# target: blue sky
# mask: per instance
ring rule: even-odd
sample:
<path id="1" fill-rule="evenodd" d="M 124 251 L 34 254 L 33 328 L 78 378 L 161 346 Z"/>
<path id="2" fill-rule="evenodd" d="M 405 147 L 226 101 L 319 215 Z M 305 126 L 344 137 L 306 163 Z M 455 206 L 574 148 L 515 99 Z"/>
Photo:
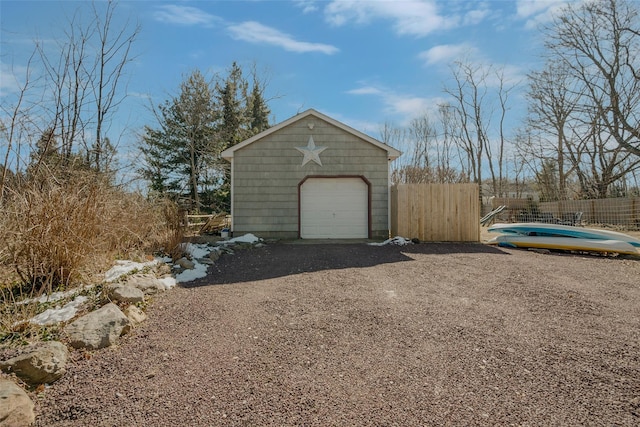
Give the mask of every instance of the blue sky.
<path id="1" fill-rule="evenodd" d="M 267 97 L 271 98 L 272 122 L 280 122 L 308 108 L 314 108 L 377 138 L 383 122 L 405 125 L 414 117 L 432 109 L 445 98 L 442 88 L 451 80 L 450 62 L 465 56 L 470 60 L 504 68 L 510 82 L 524 81 L 526 73 L 538 67 L 542 39 L 538 26 L 545 23 L 564 2 L 541 0 L 476 0 L 372 1 L 119 1 L 116 19 L 140 23 L 142 29 L 134 49 L 137 56 L 127 72 L 129 76 L 128 91 L 131 96 L 117 113 L 134 131 L 154 122 L 147 108 L 149 96 L 156 105 L 176 93 L 184 76 L 196 68 L 206 73 L 223 72 L 234 60 L 247 67 L 255 62 L 268 82 Z M 36 38 L 47 39 L 58 33 L 82 2 L 68 1 L 22 1 L 0 0 L 1 47 L 0 92 L 3 102 L 9 102 L 14 89 L 12 70 L 20 71 L 26 63 L 26 55 L 33 49 L 28 45 Z M 524 108 L 523 98 L 514 96 L 512 119 L 513 125 Z"/>

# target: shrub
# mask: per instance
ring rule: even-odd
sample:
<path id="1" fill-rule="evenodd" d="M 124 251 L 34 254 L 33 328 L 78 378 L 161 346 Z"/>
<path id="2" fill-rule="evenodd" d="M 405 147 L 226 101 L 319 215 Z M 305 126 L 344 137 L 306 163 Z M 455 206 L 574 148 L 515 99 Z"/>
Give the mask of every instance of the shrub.
<path id="1" fill-rule="evenodd" d="M 60 288 L 71 287 L 86 280 L 109 265 L 114 257 L 141 256 L 147 253 L 160 250 L 171 251 L 176 239 L 181 239 L 181 228 L 177 219 L 177 209 L 167 200 L 150 201 L 140 194 L 127 192 L 109 185 L 93 173 L 85 172 L 76 172 L 62 181 L 51 178 L 47 180 L 34 180 L 12 191 L 2 202 L 0 217 L 0 263 L 16 272 L 22 284 L 28 287 L 31 294 L 38 294 Z"/>

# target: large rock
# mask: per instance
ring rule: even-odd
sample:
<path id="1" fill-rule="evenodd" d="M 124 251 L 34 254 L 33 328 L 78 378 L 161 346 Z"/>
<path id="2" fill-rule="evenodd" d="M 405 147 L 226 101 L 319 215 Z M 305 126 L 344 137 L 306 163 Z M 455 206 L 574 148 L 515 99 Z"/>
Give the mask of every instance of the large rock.
<path id="1" fill-rule="evenodd" d="M 154 294 L 160 291 L 164 291 L 166 288 L 165 284 L 154 276 L 152 275 L 134 275 L 129 277 L 126 283 L 127 285 L 132 286 L 142 291 L 144 294 L 149 295 Z"/>
<path id="2" fill-rule="evenodd" d="M 172 273 L 171 268 L 168 264 L 163 262 L 164 263 L 161 263 L 157 264 L 154 270 L 157 277 L 161 277 L 165 275 L 169 275 Z"/>
<path id="3" fill-rule="evenodd" d="M 196 264 L 192 261 L 184 257 L 176 261 L 175 264 L 176 264 L 185 269 L 194 269 L 195 265 Z"/>
<path id="4" fill-rule="evenodd" d="M 13 372 L 24 381 L 30 385 L 34 385 L 46 383 L 52 383 L 62 377 L 66 371 L 66 364 L 69 354 L 67 347 L 59 341 L 50 341 L 27 347 L 20 355 L 0 363 L 0 369 L 8 373 Z"/>
<path id="5" fill-rule="evenodd" d="M 35 420 L 34 407 L 33 403 L 24 390 L 11 381 L 0 379 L 0 427 L 15 427 L 31 425 Z"/>
<path id="6" fill-rule="evenodd" d="M 120 336 L 130 330 L 130 321 L 115 304 L 109 303 L 101 308 L 86 315 L 78 319 L 66 327 L 65 331 L 70 339 L 70 344 L 75 348 L 99 349 L 113 345 Z"/>
<path id="7" fill-rule="evenodd" d="M 214 262 L 218 260 L 219 259 L 221 254 L 219 250 L 212 250 L 209 254 L 209 256 L 210 260 Z"/>
<path id="8" fill-rule="evenodd" d="M 110 299 L 118 302 L 131 303 L 135 303 L 144 301 L 144 292 L 136 287 L 129 285 L 121 285 L 113 285 L 109 287 L 108 295 Z"/>
<path id="9" fill-rule="evenodd" d="M 124 313 L 131 323 L 134 326 L 146 320 L 147 316 L 141 309 L 134 305 L 131 305 L 125 308 Z"/>

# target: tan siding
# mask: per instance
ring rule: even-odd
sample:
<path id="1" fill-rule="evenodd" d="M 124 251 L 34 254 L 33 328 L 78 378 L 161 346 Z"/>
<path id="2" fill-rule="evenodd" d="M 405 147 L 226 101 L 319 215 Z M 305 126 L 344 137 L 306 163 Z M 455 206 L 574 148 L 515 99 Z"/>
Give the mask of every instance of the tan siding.
<path id="1" fill-rule="evenodd" d="M 243 199 L 236 200 L 236 207 L 240 204 L 246 205 L 245 207 L 254 207 L 256 203 L 275 202 L 282 203 L 297 203 L 297 195 L 283 192 L 277 194 L 273 192 L 269 193 L 270 194 L 265 193 L 264 189 L 258 188 L 247 188 L 247 195 L 251 194 L 251 200 L 241 200 Z M 250 201 L 251 205 L 248 205 Z"/>
<path id="2" fill-rule="evenodd" d="M 234 152 L 234 233 L 256 232 L 265 237 L 296 237 L 298 230 L 298 185 L 306 176 L 313 175 L 327 176 L 346 175 L 364 176 L 371 184 L 372 234 L 377 237 L 386 237 L 388 228 L 387 215 L 388 169 L 387 152 L 342 130 L 316 118 L 307 118 L 294 123 L 264 138 Z M 313 136 L 316 147 L 328 147 L 320 155 L 323 166 L 310 162 L 301 166 L 303 156 L 295 147 L 307 147 L 309 136 Z M 306 126 L 309 121 L 315 123 L 312 131 Z"/>
<path id="3" fill-rule="evenodd" d="M 297 224 L 297 209 L 274 209 L 269 210 L 274 215 L 267 217 L 260 217 L 256 215 L 263 211 L 260 209 L 253 210 L 249 209 L 244 212 L 249 215 L 244 217 L 247 223 L 256 224 L 260 223 L 271 224 Z M 253 212 L 253 215 L 249 214 Z"/>

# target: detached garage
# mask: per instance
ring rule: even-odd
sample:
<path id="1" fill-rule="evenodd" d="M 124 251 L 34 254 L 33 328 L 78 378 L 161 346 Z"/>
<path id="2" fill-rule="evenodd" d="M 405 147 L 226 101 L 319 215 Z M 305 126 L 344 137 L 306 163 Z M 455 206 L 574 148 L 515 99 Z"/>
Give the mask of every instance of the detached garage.
<path id="1" fill-rule="evenodd" d="M 389 233 L 389 164 L 402 153 L 393 148 L 314 110 L 308 110 L 224 151 L 221 156 L 231 163 L 231 201 L 232 231 L 236 234 L 252 233 L 260 237 L 318 239 L 372 238 L 377 239 L 387 238 Z"/>

